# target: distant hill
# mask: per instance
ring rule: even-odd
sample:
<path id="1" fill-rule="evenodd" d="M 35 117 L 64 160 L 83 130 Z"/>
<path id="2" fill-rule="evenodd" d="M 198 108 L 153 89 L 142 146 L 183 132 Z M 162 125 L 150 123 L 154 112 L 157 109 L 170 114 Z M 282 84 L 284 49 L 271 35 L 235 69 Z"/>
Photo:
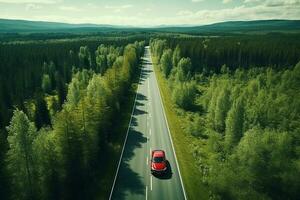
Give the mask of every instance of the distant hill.
<path id="1" fill-rule="evenodd" d="M 66 23 L 50 22 L 38 21 L 16 20 L 4 19 L 0 19 L 0 32 L 3 33 L 16 33 L 37 32 L 73 32 L 71 31 L 80 32 L 92 32 L 97 30 L 98 31 L 107 31 L 112 30 L 116 28 L 125 28 L 127 27 L 115 26 L 111 25 L 85 24 L 70 24 Z"/>
<path id="2" fill-rule="evenodd" d="M 255 21 L 233 21 L 223 22 L 207 25 L 198 26 L 190 27 L 171 27 L 159 28 L 160 31 L 174 32 L 191 33 L 218 33 L 222 32 L 229 33 L 234 33 L 257 32 L 285 32 L 287 31 L 292 32 L 294 31 L 299 32 L 300 30 L 300 20 L 257 20 Z"/>
<path id="3" fill-rule="evenodd" d="M 273 32 L 300 32 L 300 20 L 268 20 L 246 21 L 231 21 L 199 26 L 160 26 L 152 28 L 144 28 L 124 26 L 105 25 L 97 24 L 73 24 L 52 22 L 32 21 L 20 20 L 0 19 L 0 33 L 25 33 L 62 32 L 82 33 L 93 32 L 115 32 L 126 31 L 130 32 L 143 31 L 168 32 L 184 33 L 203 34 L 235 33 L 251 33 L 260 32 L 264 33 Z"/>

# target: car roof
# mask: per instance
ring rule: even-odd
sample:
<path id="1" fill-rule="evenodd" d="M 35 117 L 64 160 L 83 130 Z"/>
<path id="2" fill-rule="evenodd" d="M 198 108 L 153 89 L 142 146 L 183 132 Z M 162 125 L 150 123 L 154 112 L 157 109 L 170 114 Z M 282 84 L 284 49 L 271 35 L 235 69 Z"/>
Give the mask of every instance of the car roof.
<path id="1" fill-rule="evenodd" d="M 165 156 L 165 152 L 162 150 L 154 150 L 153 152 L 153 156 L 158 157 L 164 157 Z"/>

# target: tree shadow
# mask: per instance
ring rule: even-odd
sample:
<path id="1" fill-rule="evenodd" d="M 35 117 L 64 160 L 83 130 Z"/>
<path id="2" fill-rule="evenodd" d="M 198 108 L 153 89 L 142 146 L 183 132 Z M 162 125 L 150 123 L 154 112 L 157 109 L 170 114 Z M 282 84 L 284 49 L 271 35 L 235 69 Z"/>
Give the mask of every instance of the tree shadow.
<path id="1" fill-rule="evenodd" d="M 136 100 L 139 101 L 146 101 L 147 99 L 148 98 L 144 95 L 140 93 L 137 93 L 137 95 Z"/>
<path id="2" fill-rule="evenodd" d="M 173 174 L 171 166 L 168 160 L 166 160 L 166 164 L 167 168 L 166 172 L 162 174 L 153 174 L 153 176 L 157 178 L 162 180 L 166 180 L 171 179 Z"/>
<path id="3" fill-rule="evenodd" d="M 141 74 L 140 80 L 142 81 L 146 80 L 149 76 L 151 72 L 154 72 L 151 70 L 142 69 Z"/>
<path id="4" fill-rule="evenodd" d="M 149 113 L 143 110 L 137 109 L 139 108 L 135 108 L 133 115 L 141 115 Z"/>
<path id="5" fill-rule="evenodd" d="M 136 106 L 144 106 L 146 104 L 139 102 L 141 101 L 136 101 Z"/>
<path id="6" fill-rule="evenodd" d="M 129 163 L 132 158 L 133 158 L 134 154 L 134 150 L 137 148 L 141 148 L 143 144 L 147 142 L 147 138 L 143 136 L 142 132 L 136 131 L 132 126 L 128 135 L 128 136 L 125 149 L 123 155 L 115 186 L 113 194 L 112 199 L 120 200 L 125 199 L 127 194 L 136 195 L 144 195 L 145 190 L 145 186 L 140 175 L 131 169 Z M 132 120 L 136 121 L 135 117 L 134 116 Z"/>

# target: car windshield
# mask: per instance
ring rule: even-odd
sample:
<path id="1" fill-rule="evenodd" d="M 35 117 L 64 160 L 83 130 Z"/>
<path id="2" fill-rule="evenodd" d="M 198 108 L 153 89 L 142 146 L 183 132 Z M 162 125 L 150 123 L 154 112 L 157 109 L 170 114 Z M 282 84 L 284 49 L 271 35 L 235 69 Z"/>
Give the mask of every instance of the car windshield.
<path id="1" fill-rule="evenodd" d="M 164 161 L 164 158 L 162 157 L 154 157 L 153 160 L 154 163 L 159 163 Z"/>

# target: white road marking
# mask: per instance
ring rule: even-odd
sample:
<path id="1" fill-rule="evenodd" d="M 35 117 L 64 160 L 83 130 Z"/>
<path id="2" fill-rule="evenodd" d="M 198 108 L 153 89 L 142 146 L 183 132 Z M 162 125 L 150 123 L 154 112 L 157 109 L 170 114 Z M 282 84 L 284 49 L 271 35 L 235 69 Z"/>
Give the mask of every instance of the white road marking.
<path id="1" fill-rule="evenodd" d="M 150 189 L 152 192 L 152 175 L 150 175 Z"/>
<path id="2" fill-rule="evenodd" d="M 146 158 L 146 165 L 148 165 L 148 155 Z"/>
<path id="3" fill-rule="evenodd" d="M 146 188 L 146 200 L 148 199 L 147 190 L 147 185 Z"/>

